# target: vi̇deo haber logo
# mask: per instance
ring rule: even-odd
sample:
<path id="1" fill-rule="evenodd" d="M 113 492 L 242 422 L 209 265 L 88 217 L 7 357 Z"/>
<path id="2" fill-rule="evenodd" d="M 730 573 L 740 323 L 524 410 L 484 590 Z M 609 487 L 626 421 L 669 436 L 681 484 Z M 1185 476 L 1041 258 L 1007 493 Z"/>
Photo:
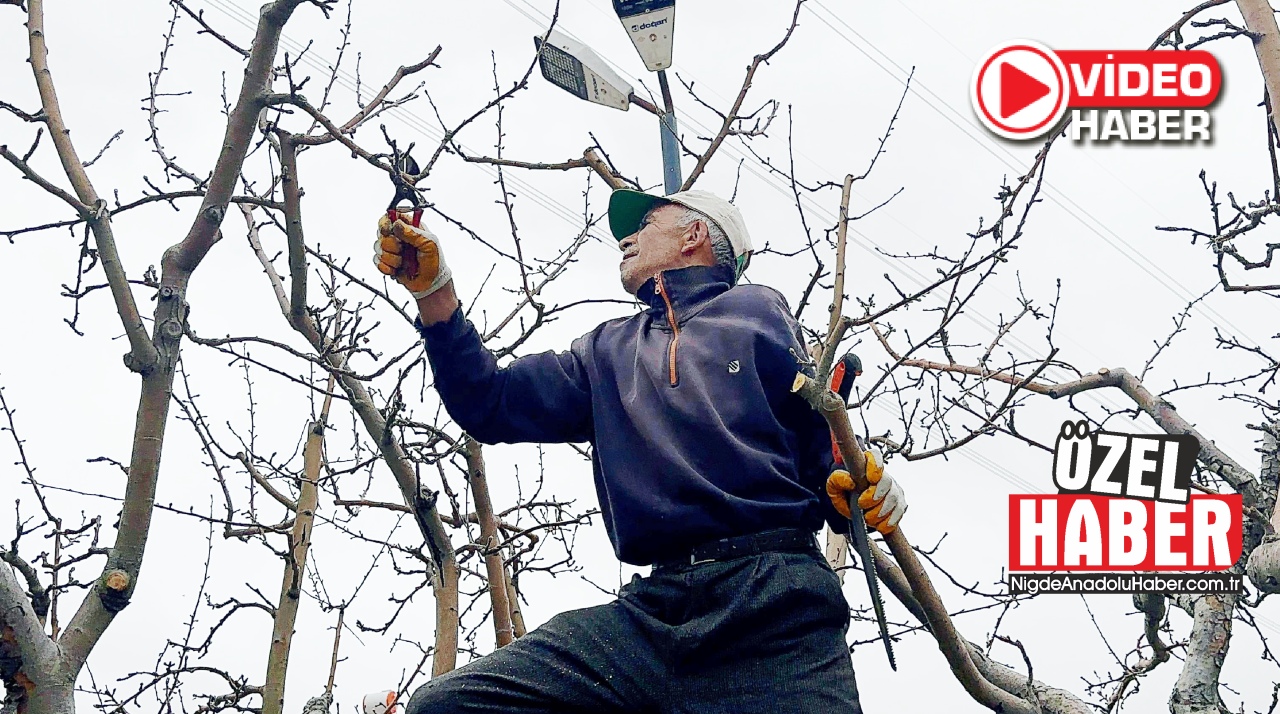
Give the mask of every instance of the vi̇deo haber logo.
<path id="1" fill-rule="evenodd" d="M 989 130 L 1003 138 L 1019 140 L 1041 137 L 1056 128 L 1068 110 L 1072 113 L 1067 132 L 1072 141 L 1153 141 L 1182 143 L 1211 141 L 1211 114 L 1206 108 L 1214 102 L 1222 88 L 1223 75 L 1215 56 L 1204 50 L 1052 50 L 1034 41 L 1015 40 L 994 47 L 976 67 L 970 85 L 970 97 L 976 115 Z"/>
<path id="2" fill-rule="evenodd" d="M 1229 569 L 1240 557 L 1242 545 L 1242 504 L 1240 494 L 1191 493 L 1191 474 L 1200 447 L 1193 436 L 1137 435 L 1090 430 L 1086 422 L 1063 422 L 1054 449 L 1053 479 L 1059 494 L 1009 495 L 1009 571 L 1124 572 L 1152 571 L 1215 572 Z"/>

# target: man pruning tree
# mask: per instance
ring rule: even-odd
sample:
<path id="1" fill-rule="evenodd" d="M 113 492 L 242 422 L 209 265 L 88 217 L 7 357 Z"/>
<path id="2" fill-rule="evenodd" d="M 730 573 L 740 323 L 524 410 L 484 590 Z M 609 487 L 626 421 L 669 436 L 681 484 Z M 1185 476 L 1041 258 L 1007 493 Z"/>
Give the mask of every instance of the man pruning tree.
<path id="1" fill-rule="evenodd" d="M 706 191 L 686 191 L 663 198 L 621 189 L 610 198 L 609 222 L 623 254 L 620 270 L 623 287 L 646 306 L 640 314 L 608 321 L 573 342 L 569 352 L 528 355 L 501 368 L 462 313 L 438 239 L 407 216 L 381 218 L 375 260 L 380 270 L 403 283 L 417 300 L 426 350 L 443 404 L 457 424 L 482 443 L 589 442 L 603 522 L 620 561 L 654 567 L 649 577 L 635 577 L 610 604 L 560 614 L 512 644 L 420 687 L 410 701 L 407 714 L 447 712 L 861 712 L 846 637 L 850 614 L 838 581 L 813 537 L 825 518 L 843 532 L 851 497 L 858 498 L 868 525 L 890 533 L 907 507 L 900 488 L 883 472 L 880 454 L 868 453 L 868 476 L 877 480 L 864 494 L 855 493 L 847 474 L 834 470 L 828 425 L 791 387 L 797 371 L 813 372 L 800 332 L 781 294 L 769 287 L 736 283 L 751 253 L 751 241 L 738 208 Z"/>

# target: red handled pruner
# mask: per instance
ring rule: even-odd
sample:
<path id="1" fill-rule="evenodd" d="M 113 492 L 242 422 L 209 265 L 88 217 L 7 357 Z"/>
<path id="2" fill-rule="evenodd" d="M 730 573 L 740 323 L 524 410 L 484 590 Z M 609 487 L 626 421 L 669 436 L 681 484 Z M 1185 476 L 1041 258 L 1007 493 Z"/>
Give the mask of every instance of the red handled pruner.
<path id="1" fill-rule="evenodd" d="M 387 216 L 392 222 L 403 219 L 407 222 L 410 212 L 412 216 L 411 226 L 420 227 L 424 202 L 414 187 L 403 178 L 403 174 L 416 175 L 420 168 L 408 152 L 412 150 L 412 146 L 402 154 L 395 150 L 393 145 L 393 163 L 395 170 L 390 176 L 395 188 L 395 194 L 387 209 Z M 417 250 L 407 245 L 403 247 L 402 260 L 402 267 L 409 278 L 416 277 L 418 273 L 418 261 Z M 410 202 L 408 208 L 400 205 L 405 201 Z"/>
<path id="2" fill-rule="evenodd" d="M 847 407 L 853 383 L 857 376 L 862 375 L 862 365 L 860 360 L 853 352 L 847 353 L 833 366 L 830 379 L 829 388 L 838 394 Z M 832 436 L 832 449 L 836 467 L 843 467 L 844 463 L 843 458 Z"/>

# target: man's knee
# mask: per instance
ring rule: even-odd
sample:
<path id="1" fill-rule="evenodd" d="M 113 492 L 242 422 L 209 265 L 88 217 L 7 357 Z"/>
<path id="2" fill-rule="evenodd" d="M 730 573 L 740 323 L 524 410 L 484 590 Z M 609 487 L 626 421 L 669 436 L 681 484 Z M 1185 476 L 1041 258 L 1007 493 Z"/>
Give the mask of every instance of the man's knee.
<path id="1" fill-rule="evenodd" d="M 410 698 L 405 710 L 405 714 L 446 714 L 469 711 L 465 708 L 465 690 L 455 682 L 457 678 L 446 675 L 435 678 L 418 688 Z"/>

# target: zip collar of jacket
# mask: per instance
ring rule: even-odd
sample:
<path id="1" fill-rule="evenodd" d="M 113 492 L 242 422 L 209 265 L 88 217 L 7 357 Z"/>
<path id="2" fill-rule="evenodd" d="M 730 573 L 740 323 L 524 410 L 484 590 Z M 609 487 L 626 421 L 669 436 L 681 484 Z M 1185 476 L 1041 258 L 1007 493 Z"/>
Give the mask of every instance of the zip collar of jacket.
<path id="1" fill-rule="evenodd" d="M 651 277 L 644 282 L 637 291 L 635 296 L 647 306 L 647 310 L 656 318 L 667 316 L 668 302 L 681 318 L 687 317 L 688 311 L 733 287 L 734 269 L 726 266 L 691 266 L 684 268 L 661 271 L 662 292 L 658 290 L 657 276 Z"/>

